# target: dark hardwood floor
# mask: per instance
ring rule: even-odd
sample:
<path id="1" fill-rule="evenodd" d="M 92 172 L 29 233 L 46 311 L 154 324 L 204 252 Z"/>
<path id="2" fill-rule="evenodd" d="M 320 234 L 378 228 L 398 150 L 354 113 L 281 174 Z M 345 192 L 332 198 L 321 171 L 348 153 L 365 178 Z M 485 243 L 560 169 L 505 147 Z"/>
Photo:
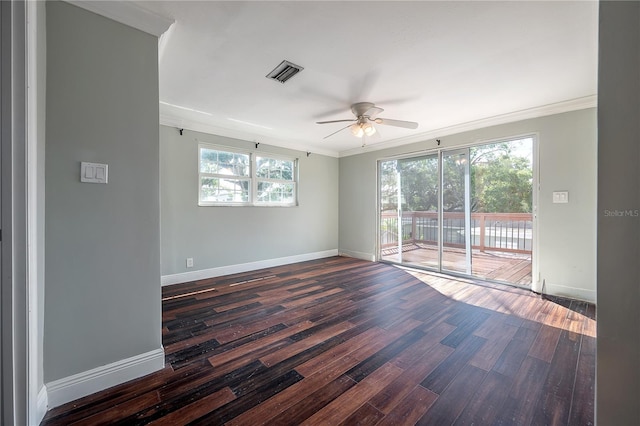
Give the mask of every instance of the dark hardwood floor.
<path id="1" fill-rule="evenodd" d="M 163 339 L 167 366 L 158 372 L 50 410 L 43 425 L 153 424 L 158 425 L 342 425 L 471 425 L 589 425 L 594 423 L 595 308 L 589 304 L 558 299 L 548 301 L 526 290 L 407 270 L 385 264 L 336 257 L 163 288 Z"/>

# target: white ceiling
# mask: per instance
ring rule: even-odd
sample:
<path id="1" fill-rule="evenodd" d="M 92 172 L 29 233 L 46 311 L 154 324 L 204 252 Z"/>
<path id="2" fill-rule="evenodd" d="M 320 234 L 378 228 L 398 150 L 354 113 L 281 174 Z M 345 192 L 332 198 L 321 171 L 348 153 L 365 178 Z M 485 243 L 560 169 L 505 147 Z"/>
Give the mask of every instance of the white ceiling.
<path id="1" fill-rule="evenodd" d="M 290 1 L 286 2 L 144 1 L 135 3 L 142 8 L 176 21 L 160 40 L 160 79 L 161 121 L 165 124 L 330 155 L 344 155 L 359 151 L 362 141 L 345 130 L 327 139 L 323 137 L 345 126 L 341 123 L 317 125 L 315 121 L 352 118 L 349 107 L 353 102 L 370 101 L 386 110 L 379 117 L 420 122 L 417 130 L 378 125 L 379 134 L 366 141 L 369 149 L 428 138 L 472 122 L 490 123 L 515 117 L 541 115 L 548 111 L 579 108 L 594 103 L 597 87 L 597 2 L 544 2 L 532 1 L 504 2 Z M 305 69 L 283 85 L 264 77 L 284 59 Z"/>

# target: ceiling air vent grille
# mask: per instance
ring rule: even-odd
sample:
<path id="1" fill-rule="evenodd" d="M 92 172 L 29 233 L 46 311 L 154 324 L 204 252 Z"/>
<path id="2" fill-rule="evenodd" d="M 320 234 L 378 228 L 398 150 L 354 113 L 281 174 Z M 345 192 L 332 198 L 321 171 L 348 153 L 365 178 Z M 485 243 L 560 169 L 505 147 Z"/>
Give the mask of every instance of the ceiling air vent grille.
<path id="1" fill-rule="evenodd" d="M 284 60 L 272 71 L 265 77 L 279 82 L 284 83 L 305 68 L 294 64 L 288 61 Z"/>

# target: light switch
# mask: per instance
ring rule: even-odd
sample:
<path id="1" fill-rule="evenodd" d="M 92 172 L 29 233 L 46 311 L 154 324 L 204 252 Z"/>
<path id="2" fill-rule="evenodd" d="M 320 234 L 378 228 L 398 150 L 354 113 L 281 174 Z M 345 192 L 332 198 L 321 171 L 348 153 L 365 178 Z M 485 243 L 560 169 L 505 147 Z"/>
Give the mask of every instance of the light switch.
<path id="1" fill-rule="evenodd" d="M 567 203 L 569 202 L 568 197 L 568 191 L 554 191 L 553 194 L 553 203 Z"/>
<path id="2" fill-rule="evenodd" d="M 81 162 L 81 171 L 80 178 L 81 182 L 90 183 L 101 183 L 105 184 L 108 183 L 108 164 L 103 164 L 95 163 Z"/>
<path id="3" fill-rule="evenodd" d="M 95 168 L 91 165 L 87 165 L 87 166 L 85 169 L 84 177 L 87 179 L 94 179 L 95 176 L 94 175 Z"/>
<path id="4" fill-rule="evenodd" d="M 100 181 L 104 180 L 105 178 L 105 167 L 100 166 L 96 166 L 95 173 L 95 178 Z"/>

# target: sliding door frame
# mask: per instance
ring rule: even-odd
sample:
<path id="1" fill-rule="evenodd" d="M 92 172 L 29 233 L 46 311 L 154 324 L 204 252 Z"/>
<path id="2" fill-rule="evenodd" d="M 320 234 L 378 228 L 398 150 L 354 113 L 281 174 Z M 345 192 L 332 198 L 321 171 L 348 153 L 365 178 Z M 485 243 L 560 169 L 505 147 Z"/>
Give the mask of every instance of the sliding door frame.
<path id="1" fill-rule="evenodd" d="M 421 267 L 399 263 L 403 266 L 468 278 L 481 279 L 472 275 L 448 270 L 442 268 L 443 234 L 443 197 L 442 190 L 443 178 L 442 157 L 445 152 L 466 151 L 468 160 L 466 170 L 470 172 L 469 155 L 470 149 L 477 146 L 513 141 L 528 138 L 532 138 L 532 173 L 533 177 L 532 188 L 532 282 L 530 286 L 522 286 L 512 283 L 483 279 L 485 281 L 498 283 L 540 292 L 542 285 L 540 278 L 538 258 L 539 242 L 538 224 L 540 183 L 539 176 L 539 132 L 528 132 L 499 138 L 481 139 L 468 143 L 450 146 L 442 146 L 434 148 L 414 151 L 402 154 L 380 157 L 376 159 L 376 209 L 377 213 L 375 235 L 376 246 L 374 260 L 380 262 L 396 264 L 396 262 L 383 260 L 381 254 L 381 240 L 380 236 L 381 222 L 381 201 L 380 197 L 381 183 L 381 162 L 386 161 L 409 159 L 421 156 L 438 155 L 438 186 L 439 190 L 438 203 L 438 268 L 425 266 Z M 470 230 L 470 215 L 469 196 L 465 193 L 465 228 Z M 465 181 L 465 189 L 470 192 L 470 174 L 466 172 Z M 467 244 L 470 240 L 469 232 L 466 232 L 465 243 L 467 250 L 467 256 L 472 256 Z M 400 245 L 402 240 L 402 234 L 399 234 Z M 471 266 L 469 258 L 466 265 Z M 397 210 L 401 212 L 401 205 Z"/>

